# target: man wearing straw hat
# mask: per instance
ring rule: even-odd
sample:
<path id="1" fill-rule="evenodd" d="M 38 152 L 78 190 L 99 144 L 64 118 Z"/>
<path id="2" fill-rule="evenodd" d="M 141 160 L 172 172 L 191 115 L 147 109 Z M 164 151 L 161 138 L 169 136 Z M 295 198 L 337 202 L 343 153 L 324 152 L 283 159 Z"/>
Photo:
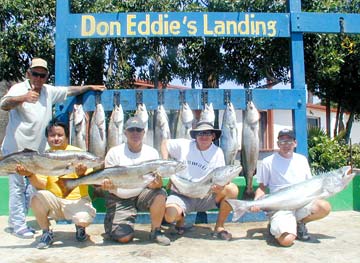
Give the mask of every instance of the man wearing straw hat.
<path id="1" fill-rule="evenodd" d="M 209 122 L 199 122 L 196 127 L 190 131 L 190 135 L 195 140 L 181 139 L 172 139 L 163 141 L 161 148 L 162 157 L 166 159 L 170 156 L 175 159 L 186 163 L 188 167 L 187 174 L 183 176 L 187 179 L 196 181 L 201 179 L 214 169 L 225 165 L 224 155 L 222 149 L 212 143 L 220 138 L 221 134 L 221 130 L 217 129 Z M 224 224 L 232 209 L 224 199 L 237 198 L 238 194 L 238 189 L 235 184 L 230 183 L 224 186 L 216 185 L 212 186 L 211 193 L 203 198 L 193 198 L 180 194 L 173 186 L 171 189 L 171 194 L 168 198 L 166 204 L 165 220 L 170 223 L 176 223 L 177 234 L 184 234 L 184 219 L 187 213 L 198 211 L 206 211 L 212 209 L 219 208 L 218 216 L 214 231 L 215 236 L 220 239 L 229 241 L 232 237 L 231 233 L 225 229 Z"/>

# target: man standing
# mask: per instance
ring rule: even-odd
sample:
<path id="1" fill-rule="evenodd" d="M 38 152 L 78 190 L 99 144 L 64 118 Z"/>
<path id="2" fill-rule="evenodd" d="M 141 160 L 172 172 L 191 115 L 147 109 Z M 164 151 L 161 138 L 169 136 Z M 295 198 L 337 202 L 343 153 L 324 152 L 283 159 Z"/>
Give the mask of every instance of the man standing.
<path id="1" fill-rule="evenodd" d="M 165 211 L 166 192 L 162 187 L 162 181 L 160 176 L 156 176 L 155 180 L 148 185 L 145 189 L 141 188 L 128 190 L 115 187 L 109 179 L 103 180 L 102 189 L 110 191 L 106 199 L 106 214 L 104 222 L 105 233 L 113 240 L 122 243 L 129 243 L 134 237 L 134 227 L 137 211 L 149 211 L 151 219 L 151 228 L 150 239 L 161 245 L 170 245 L 170 240 L 164 235 L 160 229 L 161 224 Z M 125 134 L 127 142 L 114 147 L 109 150 L 105 158 L 105 167 L 133 165 L 145 161 L 159 159 L 159 155 L 156 149 L 142 143 L 145 132 L 145 125 L 139 117 L 133 117 L 128 119 L 125 125 Z"/>
<path id="2" fill-rule="evenodd" d="M 288 129 L 282 129 L 278 135 L 278 142 L 279 152 L 263 159 L 262 164 L 257 172 L 257 179 L 259 186 L 255 193 L 255 200 L 264 196 L 267 189 L 269 190 L 270 194 L 290 185 L 298 183 L 311 178 L 311 171 L 306 157 L 294 152 L 294 150 L 297 144 L 294 132 Z M 305 224 L 311 221 L 320 219 L 328 215 L 331 209 L 330 204 L 324 200 L 315 200 L 304 207 L 293 211 L 278 211 L 270 213 L 270 232 L 281 246 L 291 246 L 296 238 L 303 241 L 310 240 Z M 260 210 L 258 207 L 252 207 L 250 211 L 257 212 Z"/>
<path id="3" fill-rule="evenodd" d="M 96 210 L 92 205 L 88 192 L 88 185 L 81 185 L 72 190 L 65 199 L 61 190 L 57 185 L 58 177 L 54 176 L 37 175 L 27 170 L 22 166 L 18 165 L 16 171 L 17 173 L 27 177 L 32 185 L 38 190 L 31 198 L 31 207 L 36 218 L 37 222 L 42 230 L 42 235 L 36 247 L 40 249 L 48 248 L 53 242 L 54 238 L 54 234 L 50 227 L 49 217 L 55 220 L 70 220 L 75 223 L 76 229 L 75 237 L 77 241 L 82 242 L 88 239 L 85 229 L 93 220 L 96 215 Z M 47 127 L 45 133 L 51 150 L 81 151 L 81 149 L 68 144 L 68 139 L 69 133 L 68 126 L 64 123 L 55 121 L 51 121 Z M 85 175 L 87 167 L 80 163 L 75 166 L 75 172 L 67 175 L 63 175 L 62 178 L 77 178 Z"/>
<path id="4" fill-rule="evenodd" d="M 47 146 L 47 142 L 43 133 L 48 123 L 52 118 L 53 104 L 64 101 L 69 96 L 75 96 L 80 94 L 89 90 L 96 90 L 101 91 L 105 89 L 104 85 L 86 86 L 56 87 L 46 84 L 49 75 L 47 62 L 40 58 L 34 58 L 27 72 L 28 79 L 11 87 L 9 91 L 2 98 L 0 102 L 1 109 L 9 112 L 9 120 L 1 149 L 3 155 L 6 155 L 27 149 L 43 152 Z M 26 223 L 26 215 L 28 209 L 29 197 L 33 191 L 24 177 L 14 173 L 9 176 L 9 226 L 15 235 L 22 238 L 32 238 L 34 235 L 33 230 L 28 227 Z"/>
<path id="5" fill-rule="evenodd" d="M 221 131 L 214 128 L 212 124 L 207 122 L 199 122 L 194 130 L 190 130 L 190 135 L 195 140 L 181 139 L 172 139 L 163 141 L 161 148 L 162 157 L 166 159 L 170 156 L 177 160 L 186 164 L 188 168 L 184 177 L 190 180 L 200 180 L 215 168 L 225 166 L 225 162 L 224 155 L 221 149 L 212 142 L 216 140 L 221 136 Z M 219 208 L 219 212 L 215 228 L 215 234 L 217 238 L 228 241 L 232 239 L 232 234 L 225 229 L 224 224 L 231 210 L 230 205 L 224 200 L 229 199 L 236 199 L 238 195 L 238 188 L 234 183 L 230 183 L 224 186 L 216 185 L 212 186 L 211 193 L 203 198 L 191 198 L 181 194 L 173 186 L 171 189 L 171 195 L 167 198 L 166 207 L 165 220 L 170 223 L 176 222 L 176 228 L 179 234 L 184 234 L 184 217 L 191 212 L 206 211 L 212 209 Z"/>

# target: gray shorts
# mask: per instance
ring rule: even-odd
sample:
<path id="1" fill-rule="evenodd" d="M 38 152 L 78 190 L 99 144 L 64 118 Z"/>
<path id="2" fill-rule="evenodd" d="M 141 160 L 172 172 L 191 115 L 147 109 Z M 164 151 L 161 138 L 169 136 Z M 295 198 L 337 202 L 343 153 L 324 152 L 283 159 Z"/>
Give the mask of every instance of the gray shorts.
<path id="1" fill-rule="evenodd" d="M 203 198 L 191 198 L 172 191 L 170 195 L 168 197 L 166 203 L 167 205 L 171 204 L 175 204 L 179 206 L 183 211 L 184 216 L 189 213 L 194 212 L 204 212 L 213 209 L 219 208 L 218 205 L 215 200 L 216 194 L 214 193 L 210 194 Z"/>
<path id="2" fill-rule="evenodd" d="M 270 230 L 271 234 L 275 236 L 275 238 L 279 238 L 283 233 L 289 233 L 295 235 L 297 235 L 297 222 L 311 214 L 311 209 L 313 205 L 313 201 L 305 206 L 296 210 L 292 211 L 281 211 L 271 212 L 269 213 L 270 221 Z"/>
<path id="3" fill-rule="evenodd" d="M 138 196 L 126 199 L 120 198 L 113 194 L 107 195 L 106 200 L 106 213 L 104 223 L 105 232 L 110 239 L 117 240 L 121 238 L 129 235 L 134 232 L 134 226 L 136 217 L 138 211 L 148 211 L 156 196 L 161 195 L 166 196 L 166 191 L 163 189 L 153 189 L 145 188 Z"/>

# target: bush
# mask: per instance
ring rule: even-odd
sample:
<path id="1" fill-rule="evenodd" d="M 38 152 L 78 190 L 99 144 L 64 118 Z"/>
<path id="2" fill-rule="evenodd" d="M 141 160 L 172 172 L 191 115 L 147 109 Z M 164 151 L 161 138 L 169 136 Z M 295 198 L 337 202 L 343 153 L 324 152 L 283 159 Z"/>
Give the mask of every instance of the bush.
<path id="1" fill-rule="evenodd" d="M 349 165 L 350 161 L 354 167 L 360 167 L 360 145 L 354 145 L 350 147 L 350 145 L 344 144 L 344 141 L 341 136 L 331 139 L 327 136 L 323 130 L 317 128 L 313 128 L 308 130 L 308 153 L 310 166 L 313 174 L 317 174 L 322 172 L 326 172 L 335 169 L 337 169 L 343 166 Z"/>

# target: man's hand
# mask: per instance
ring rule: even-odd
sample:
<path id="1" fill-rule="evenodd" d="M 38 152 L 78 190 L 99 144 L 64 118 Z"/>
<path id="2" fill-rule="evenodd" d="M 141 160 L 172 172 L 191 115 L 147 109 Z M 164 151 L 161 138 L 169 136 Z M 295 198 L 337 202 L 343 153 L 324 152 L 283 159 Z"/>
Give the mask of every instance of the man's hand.
<path id="1" fill-rule="evenodd" d="M 156 172 L 154 172 L 154 176 L 155 176 L 154 180 L 150 183 L 149 183 L 147 187 L 151 189 L 157 189 L 162 187 L 162 179 L 161 175 Z"/>
<path id="2" fill-rule="evenodd" d="M 110 179 L 104 179 L 101 184 L 101 187 L 102 189 L 107 191 L 115 189 L 115 186 Z"/>
<path id="3" fill-rule="evenodd" d="M 15 171 L 20 175 L 28 177 L 30 177 L 34 175 L 34 173 L 31 173 L 33 172 L 27 170 L 25 167 L 20 164 L 17 164 L 16 167 Z"/>
<path id="4" fill-rule="evenodd" d="M 37 91 L 31 90 L 30 91 L 29 90 L 27 94 L 26 92 L 24 99 L 24 102 L 32 103 L 36 103 L 38 101 L 39 97 L 39 93 Z"/>
<path id="5" fill-rule="evenodd" d="M 78 176 L 79 177 L 80 177 L 84 176 L 87 170 L 87 166 L 84 164 L 80 163 L 75 166 L 75 171 Z"/>

